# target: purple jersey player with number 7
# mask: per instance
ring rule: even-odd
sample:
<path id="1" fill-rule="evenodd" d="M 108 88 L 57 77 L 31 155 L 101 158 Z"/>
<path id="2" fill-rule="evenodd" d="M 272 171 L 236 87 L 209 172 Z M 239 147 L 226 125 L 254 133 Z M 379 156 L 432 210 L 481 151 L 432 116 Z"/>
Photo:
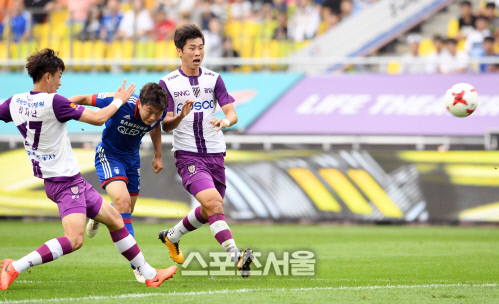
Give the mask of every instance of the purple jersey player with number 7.
<path id="1" fill-rule="evenodd" d="M 28 73 L 34 82 L 33 91 L 14 95 L 0 105 L 0 121 L 15 123 L 25 141 L 25 149 L 33 168 L 34 176 L 43 179 L 47 196 L 58 205 L 64 231 L 64 236 L 50 240 L 37 249 L 17 261 L 6 259 L 2 261 L 0 280 L 0 290 L 7 290 L 20 273 L 31 267 L 52 261 L 81 247 L 83 243 L 85 226 L 87 216 L 106 225 L 117 250 L 140 271 L 149 287 L 157 287 L 176 273 L 177 267 L 173 266 L 167 269 L 156 270 L 148 264 L 134 239 L 128 232 L 119 213 L 110 205 L 104 202 L 103 198 L 81 176 L 77 160 L 71 146 L 65 123 L 70 120 L 77 120 L 94 125 L 102 125 L 128 100 L 135 90 L 134 83 L 125 89 L 126 79 L 114 96 L 114 100 L 107 106 L 96 112 L 72 102 L 56 93 L 61 83 L 61 77 L 65 67 L 64 63 L 52 49 L 44 49 L 29 57 L 26 66 Z"/>

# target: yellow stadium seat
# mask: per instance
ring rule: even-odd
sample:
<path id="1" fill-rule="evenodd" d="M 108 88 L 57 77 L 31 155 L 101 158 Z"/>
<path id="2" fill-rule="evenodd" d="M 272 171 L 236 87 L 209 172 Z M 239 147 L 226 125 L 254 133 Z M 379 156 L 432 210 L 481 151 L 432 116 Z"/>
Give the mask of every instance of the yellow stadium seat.
<path id="1" fill-rule="evenodd" d="M 84 47 L 82 42 L 78 40 L 74 40 L 73 43 L 73 59 L 77 61 L 82 59 L 83 57 L 84 51 Z M 82 68 L 81 64 L 74 64 L 73 67 L 74 71 L 80 71 L 83 69 Z"/>
<path id="2" fill-rule="evenodd" d="M 0 42 L 0 60 L 6 60 L 8 58 L 7 55 L 7 47 L 5 42 Z M 0 66 L 2 68 L 4 67 L 1 63 Z"/>
<path id="3" fill-rule="evenodd" d="M 156 43 L 155 42 L 154 48 L 155 46 L 154 54 L 154 58 L 160 59 L 165 58 L 166 55 L 168 50 L 167 43 L 166 41 L 160 41 Z M 161 71 L 165 69 L 165 66 L 161 65 L 156 65 L 156 69 L 157 71 Z"/>
<path id="4" fill-rule="evenodd" d="M 178 58 L 178 54 L 173 40 L 169 40 L 168 42 L 167 40 L 166 54 L 166 58 L 169 58 L 174 59 Z M 179 67 L 174 64 L 168 66 L 169 69 L 173 70 L 178 68 Z"/>
<path id="5" fill-rule="evenodd" d="M 319 35 L 320 35 L 324 34 L 327 30 L 328 29 L 327 24 L 325 21 L 322 21 L 319 26 L 317 33 Z"/>
<path id="6" fill-rule="evenodd" d="M 420 42 L 419 49 L 419 54 L 422 56 L 426 56 L 436 51 L 434 46 L 432 40 L 428 39 L 424 39 Z"/>
<path id="7" fill-rule="evenodd" d="M 122 43 L 123 52 L 122 50 L 122 58 L 125 59 L 130 59 L 133 57 L 134 49 L 134 45 L 132 41 L 131 40 L 127 40 Z M 130 71 L 132 70 L 132 66 L 127 64 L 124 64 L 122 67 L 124 71 Z"/>
<path id="8" fill-rule="evenodd" d="M 395 74 L 399 74 L 401 69 L 400 63 L 397 61 L 390 61 L 387 67 L 387 73 L 390 74 L 394 75 Z"/>
<path id="9" fill-rule="evenodd" d="M 70 59 L 70 43 L 69 39 L 63 39 L 61 42 L 61 44 L 59 50 L 59 55 L 63 60 L 67 60 Z"/>
<path id="10" fill-rule="evenodd" d="M 65 37 L 69 34 L 68 28 L 66 24 L 66 20 L 68 19 L 68 11 L 69 10 L 65 9 L 64 10 L 60 10 L 54 11 L 50 14 L 49 22 L 50 28 L 50 35 L 54 38 L 61 39 Z"/>
<path id="11" fill-rule="evenodd" d="M 49 34 L 50 30 L 48 22 L 43 24 L 35 24 L 32 28 L 33 32 L 33 36 L 35 40 L 39 40 L 48 39 Z"/>
<path id="12" fill-rule="evenodd" d="M 457 46 L 457 50 L 462 51 L 466 50 L 465 49 L 465 44 L 466 40 L 465 39 L 461 39 L 463 40 L 458 41 Z"/>
<path id="13" fill-rule="evenodd" d="M 447 29 L 447 37 L 450 38 L 455 38 L 459 32 L 459 24 L 458 19 L 454 18 L 449 21 Z"/>

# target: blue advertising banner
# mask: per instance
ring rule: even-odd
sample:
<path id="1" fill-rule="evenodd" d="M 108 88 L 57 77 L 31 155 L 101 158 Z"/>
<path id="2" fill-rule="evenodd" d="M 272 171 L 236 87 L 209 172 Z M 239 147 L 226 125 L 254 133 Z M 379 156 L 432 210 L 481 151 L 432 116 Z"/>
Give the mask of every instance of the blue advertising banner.
<path id="1" fill-rule="evenodd" d="M 230 94 L 236 99 L 235 106 L 239 119 L 239 123 L 233 127 L 244 130 L 294 84 L 303 76 L 298 73 L 261 73 L 243 74 L 223 73 L 222 77 Z M 137 85 L 136 93 L 140 93 L 140 88 L 148 82 L 158 82 L 166 74 L 162 73 L 139 73 L 107 74 L 103 73 L 91 74 L 67 73 L 61 79 L 62 85 L 57 92 L 64 97 L 82 94 L 91 94 L 115 91 L 126 77 L 128 85 L 133 82 Z M 15 73 L 13 74 L 0 74 L 0 83 L 4 84 L 0 93 L 0 103 L 15 94 L 31 90 L 33 85 L 31 79 L 27 74 Z M 84 133 L 100 133 L 104 127 L 97 127 L 71 120 L 68 124 L 68 131 L 73 134 Z M 17 128 L 12 124 L 2 124 L 0 134 L 17 134 Z M 223 112 L 219 110 L 219 116 L 223 117 Z"/>

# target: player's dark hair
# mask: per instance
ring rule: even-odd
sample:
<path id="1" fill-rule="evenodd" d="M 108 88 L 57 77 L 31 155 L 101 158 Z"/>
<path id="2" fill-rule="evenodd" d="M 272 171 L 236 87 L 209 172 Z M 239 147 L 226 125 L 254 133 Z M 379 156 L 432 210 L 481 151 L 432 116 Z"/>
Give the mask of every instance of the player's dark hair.
<path id="1" fill-rule="evenodd" d="M 496 8 L 496 4 L 493 2 L 489 2 L 486 4 L 486 8 L 490 8 L 494 9 Z"/>
<path id="2" fill-rule="evenodd" d="M 442 36 L 437 34 L 433 36 L 433 41 L 439 41 L 444 42 L 444 40 Z"/>
<path id="3" fill-rule="evenodd" d="M 204 36 L 203 34 L 197 25 L 193 24 L 186 24 L 176 29 L 174 37 L 174 41 L 176 48 L 181 49 L 183 52 L 183 48 L 188 40 L 192 39 L 201 38 L 203 42 L 204 45 L 205 41 Z"/>
<path id="4" fill-rule="evenodd" d="M 488 36 L 484 38 L 484 42 L 487 42 L 494 43 L 495 40 L 494 37 Z"/>
<path id="5" fill-rule="evenodd" d="M 488 22 L 489 22 L 489 19 L 487 17 L 483 16 L 478 16 L 477 18 L 476 16 L 476 21 L 482 20 Z"/>
<path id="6" fill-rule="evenodd" d="M 65 66 L 63 60 L 57 57 L 58 53 L 51 49 L 45 48 L 31 55 L 27 60 L 26 68 L 29 75 L 33 80 L 33 83 L 36 83 L 42 79 L 42 78 L 47 72 L 53 75 L 60 70 L 63 72 L 65 70 Z"/>
<path id="7" fill-rule="evenodd" d="M 450 43 L 456 45 L 457 45 L 457 43 L 456 39 L 450 38 L 446 39 L 445 42 L 446 44 Z"/>
<path id="8" fill-rule="evenodd" d="M 466 6 L 471 7 L 472 5 L 471 1 L 465 0 L 466 1 L 461 1 L 460 4 L 460 6 Z"/>
<path id="9" fill-rule="evenodd" d="M 148 105 L 155 108 L 159 109 L 163 112 L 168 106 L 168 95 L 165 89 L 160 85 L 154 82 L 150 82 L 143 86 L 140 92 L 139 98 L 141 105 Z"/>

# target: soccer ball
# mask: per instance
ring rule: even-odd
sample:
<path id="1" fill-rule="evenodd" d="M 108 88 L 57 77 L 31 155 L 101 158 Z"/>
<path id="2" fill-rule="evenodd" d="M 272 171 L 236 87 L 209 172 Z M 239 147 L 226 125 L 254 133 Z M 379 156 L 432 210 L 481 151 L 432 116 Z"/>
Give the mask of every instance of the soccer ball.
<path id="1" fill-rule="evenodd" d="M 473 113 L 477 106 L 478 100 L 478 95 L 475 88 L 471 85 L 466 83 L 460 83 L 451 87 L 446 93 L 444 98 L 446 106 L 450 113 L 458 117 L 466 117 Z"/>

